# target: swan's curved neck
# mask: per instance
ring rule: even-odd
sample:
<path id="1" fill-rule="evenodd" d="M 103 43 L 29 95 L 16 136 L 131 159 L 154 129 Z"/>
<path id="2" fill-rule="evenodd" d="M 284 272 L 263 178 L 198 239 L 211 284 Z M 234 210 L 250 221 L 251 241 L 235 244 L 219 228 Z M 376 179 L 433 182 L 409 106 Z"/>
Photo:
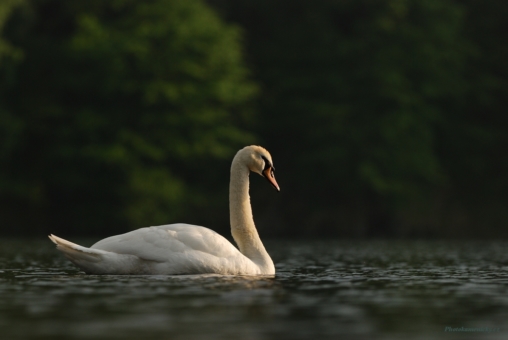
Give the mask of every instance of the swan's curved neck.
<path id="1" fill-rule="evenodd" d="M 242 253 L 260 267 L 262 274 L 273 274 L 275 271 L 273 262 L 264 247 L 260 239 L 254 223 L 250 201 L 249 192 L 249 170 L 239 157 L 235 157 L 232 164 L 229 196 L 231 229 L 232 235 Z"/>

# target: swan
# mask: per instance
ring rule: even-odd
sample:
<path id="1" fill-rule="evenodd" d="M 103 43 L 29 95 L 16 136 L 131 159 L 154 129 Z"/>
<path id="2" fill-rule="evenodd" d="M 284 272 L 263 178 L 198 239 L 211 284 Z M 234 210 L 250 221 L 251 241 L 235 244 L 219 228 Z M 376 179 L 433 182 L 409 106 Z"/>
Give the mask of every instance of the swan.
<path id="1" fill-rule="evenodd" d="M 56 248 L 63 253 L 69 260 L 88 274 L 137 275 L 215 274 L 230 275 L 275 275 L 275 268 L 273 262 L 260 239 L 253 220 L 249 194 L 249 171 L 257 173 L 266 178 L 276 190 L 281 191 L 274 177 L 274 169 L 271 156 L 267 150 L 259 146 L 252 145 L 239 150 L 232 161 L 230 178 L 229 201 L 231 233 L 238 246 L 238 249 L 225 238 L 217 233 L 205 227 L 180 223 L 142 228 L 127 233 L 106 238 L 87 248 L 68 241 L 53 235 L 49 235 L 50 240 L 56 244 Z"/>

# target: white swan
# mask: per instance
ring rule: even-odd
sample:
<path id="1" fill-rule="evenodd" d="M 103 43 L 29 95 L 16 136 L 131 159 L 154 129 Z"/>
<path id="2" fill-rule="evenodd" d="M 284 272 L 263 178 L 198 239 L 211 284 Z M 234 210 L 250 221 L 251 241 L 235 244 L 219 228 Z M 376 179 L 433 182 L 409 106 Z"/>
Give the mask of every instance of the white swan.
<path id="1" fill-rule="evenodd" d="M 231 231 L 240 251 L 222 236 L 211 230 L 200 226 L 184 224 L 174 224 L 144 228 L 103 239 L 89 248 L 83 247 L 53 235 L 48 236 L 68 259 L 87 273 L 92 274 L 193 274 L 213 273 L 228 275 L 272 275 L 276 272 L 273 262 L 262 244 L 254 224 L 249 195 L 249 170 L 262 175 L 279 191 L 279 187 L 274 177 L 274 169 L 271 157 L 267 150 L 259 146 L 248 146 L 238 151 L 232 162 L 229 194 Z"/>

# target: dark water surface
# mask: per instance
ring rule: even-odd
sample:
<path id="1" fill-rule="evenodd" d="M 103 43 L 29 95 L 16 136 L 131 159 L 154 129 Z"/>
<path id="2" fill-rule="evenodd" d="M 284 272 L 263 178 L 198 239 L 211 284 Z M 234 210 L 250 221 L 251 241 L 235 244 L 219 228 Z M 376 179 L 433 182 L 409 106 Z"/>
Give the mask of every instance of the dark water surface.
<path id="1" fill-rule="evenodd" d="M 49 241 L 4 241 L 0 242 L 0 331 L 2 339 L 298 339 L 508 339 L 508 242 L 409 242 L 393 241 L 265 242 L 278 269 L 275 278 L 203 276 L 103 276 L 85 275 L 70 264 L 57 252 Z M 466 332 L 445 332 L 445 327 L 484 328 Z"/>

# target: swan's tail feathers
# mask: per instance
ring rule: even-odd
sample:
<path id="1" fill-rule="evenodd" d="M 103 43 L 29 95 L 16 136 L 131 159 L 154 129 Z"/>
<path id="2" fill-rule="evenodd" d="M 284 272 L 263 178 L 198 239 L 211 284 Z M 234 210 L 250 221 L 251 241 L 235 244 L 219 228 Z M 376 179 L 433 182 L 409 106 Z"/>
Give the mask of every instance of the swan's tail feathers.
<path id="1" fill-rule="evenodd" d="M 58 237 L 54 235 L 48 235 L 51 241 L 56 244 L 58 250 L 64 253 L 65 256 L 74 263 L 82 268 L 86 268 L 88 264 L 99 262 L 102 260 L 102 256 L 103 251 L 87 248 L 68 241 Z"/>

